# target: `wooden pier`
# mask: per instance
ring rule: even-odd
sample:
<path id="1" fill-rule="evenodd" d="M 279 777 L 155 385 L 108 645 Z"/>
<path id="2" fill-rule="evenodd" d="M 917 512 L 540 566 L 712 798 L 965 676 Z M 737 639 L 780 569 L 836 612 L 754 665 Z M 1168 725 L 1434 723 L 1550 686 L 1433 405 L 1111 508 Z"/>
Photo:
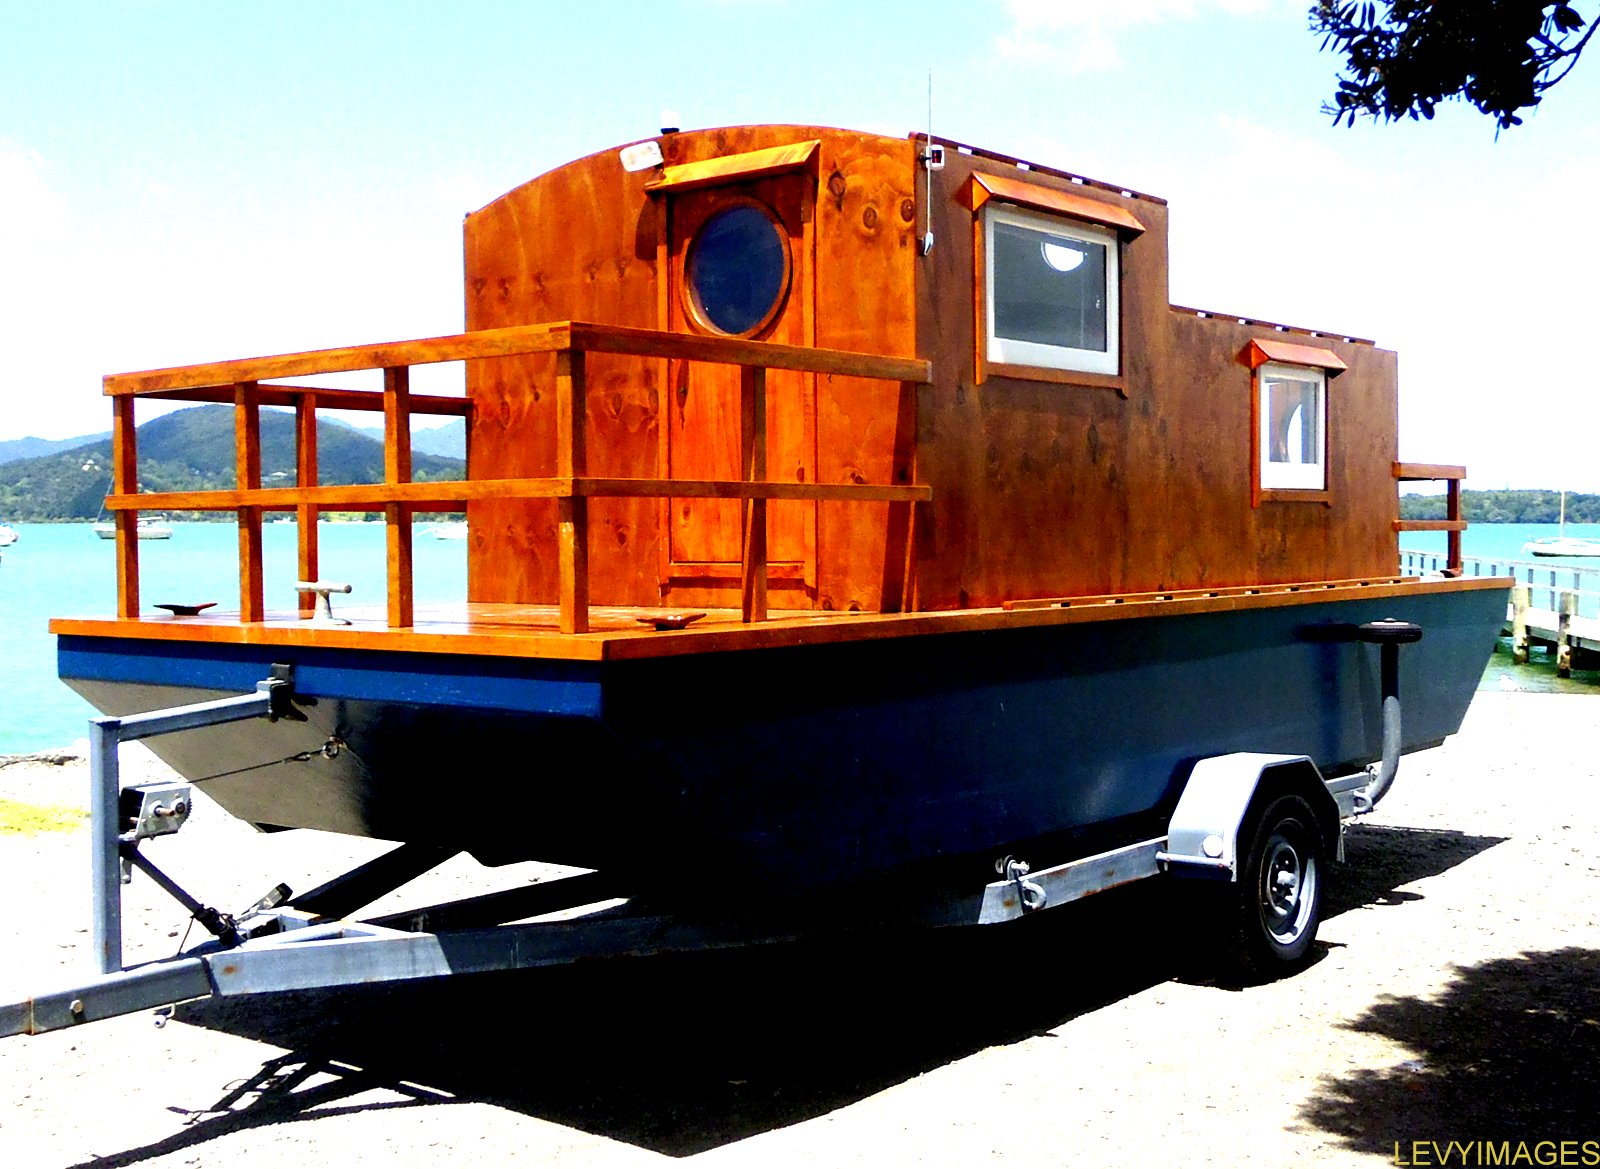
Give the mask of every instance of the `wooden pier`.
<path id="1" fill-rule="evenodd" d="M 1559 677 L 1568 677 L 1575 663 L 1582 668 L 1600 668 L 1600 568 L 1471 557 L 1462 557 L 1462 572 L 1470 576 L 1513 576 L 1518 582 L 1512 591 L 1502 634 L 1511 636 L 1514 663 L 1526 664 L 1531 646 L 1538 645 L 1554 651 Z M 1400 550 L 1402 575 L 1423 575 L 1446 570 L 1446 554 Z"/>

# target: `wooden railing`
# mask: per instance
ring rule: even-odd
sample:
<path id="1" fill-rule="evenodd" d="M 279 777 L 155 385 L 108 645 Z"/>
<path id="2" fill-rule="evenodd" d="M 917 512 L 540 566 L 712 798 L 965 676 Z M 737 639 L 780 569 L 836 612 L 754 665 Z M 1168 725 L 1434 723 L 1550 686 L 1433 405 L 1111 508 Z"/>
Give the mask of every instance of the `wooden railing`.
<path id="1" fill-rule="evenodd" d="M 550 498 L 557 501 L 560 629 L 583 633 L 589 628 L 588 499 L 626 496 L 739 499 L 744 501 L 740 611 L 747 622 L 766 618 L 766 516 L 768 500 L 842 500 L 914 503 L 932 498 L 927 486 L 767 482 L 766 373 L 770 368 L 925 384 L 932 376 L 928 361 L 575 322 L 557 322 L 410 341 L 239 360 L 109 376 L 103 386 L 113 401 L 113 490 L 105 502 L 117 525 L 118 615 L 139 616 L 137 517 L 141 510 L 236 511 L 239 525 L 240 621 L 265 620 L 262 541 L 264 511 L 298 512 L 300 580 L 318 579 L 316 519 L 321 508 L 384 509 L 386 528 L 388 625 L 399 629 L 413 625 L 411 515 L 417 511 L 457 510 L 472 500 Z M 741 480 L 620 479 L 587 475 L 585 354 L 590 351 L 741 366 Z M 414 414 L 468 416 L 469 399 L 410 394 L 409 371 L 413 365 L 546 353 L 555 353 L 556 476 L 418 483 L 411 480 L 410 418 Z M 138 493 L 134 405 L 137 397 L 234 403 L 237 484 L 234 490 Z M 316 412 L 318 408 L 384 412 L 384 483 L 324 487 L 317 483 Z M 297 419 L 297 486 L 261 487 L 260 406 L 292 405 Z M 385 385 L 381 392 L 260 384 L 267 380 L 381 368 Z M 311 614 L 312 597 L 302 593 L 301 614 Z"/>
<path id="2" fill-rule="evenodd" d="M 1461 534 L 1468 526 L 1461 514 L 1461 483 L 1467 475 L 1463 466 L 1394 462 L 1393 474 L 1396 481 L 1447 481 L 1446 520 L 1418 520 L 1398 519 L 1393 522 L 1396 533 L 1407 531 L 1444 531 L 1448 533 L 1447 542 L 1446 575 L 1461 576 L 1463 568 Z"/>

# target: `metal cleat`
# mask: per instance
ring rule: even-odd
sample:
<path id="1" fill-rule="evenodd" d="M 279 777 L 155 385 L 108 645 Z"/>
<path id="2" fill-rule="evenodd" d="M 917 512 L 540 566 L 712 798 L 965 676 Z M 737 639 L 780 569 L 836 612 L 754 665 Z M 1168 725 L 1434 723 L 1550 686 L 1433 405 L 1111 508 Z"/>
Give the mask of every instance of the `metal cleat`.
<path id="1" fill-rule="evenodd" d="M 325 625 L 348 626 L 352 623 L 348 620 L 334 616 L 331 604 L 331 593 L 351 594 L 352 586 L 347 583 L 335 583 L 319 581 L 297 581 L 295 587 L 298 592 L 311 592 L 317 595 L 316 615 L 309 620 L 312 625 Z"/>

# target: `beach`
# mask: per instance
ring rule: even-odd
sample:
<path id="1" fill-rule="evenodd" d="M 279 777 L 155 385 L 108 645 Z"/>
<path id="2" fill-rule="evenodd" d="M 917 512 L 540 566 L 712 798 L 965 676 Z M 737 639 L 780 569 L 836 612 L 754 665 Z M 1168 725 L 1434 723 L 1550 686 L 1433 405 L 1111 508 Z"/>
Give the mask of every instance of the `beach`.
<path id="1" fill-rule="evenodd" d="M 757 950 L 599 963 L 437 986 L 294 995 L 186 1006 L 159 1029 L 147 1014 L 0 1044 L 0 1144 L 11 1167 L 364 1164 L 439 1166 L 516 1162 L 633 1167 L 674 1159 L 714 1165 L 1150 1165 L 1169 1158 L 1204 1166 L 1434 1164 L 1542 1141 L 1599 1157 L 1600 1036 L 1600 695 L 1483 692 L 1460 733 L 1440 748 L 1406 757 L 1391 796 L 1347 833 L 1349 863 L 1335 869 L 1315 964 L 1291 980 L 1240 989 L 1216 985 L 1185 953 L 1157 881 L 1005 928 L 826 940 Z M 87 839 L 83 828 L 0 837 L 6 941 L 0 986 L 45 989 L 87 972 Z M 151 843 L 150 854 L 209 902 L 237 911 L 282 879 L 305 888 L 383 846 L 299 832 L 260 836 L 205 802 L 178 837 Z M 127 891 L 128 960 L 173 952 L 184 935 L 184 913 L 140 876 Z M 88 768 L 81 761 L 0 766 L 0 799 L 83 808 Z M 463 889 L 480 875 L 464 860 L 440 881 Z M 129 748 L 127 769 L 157 776 L 160 763 Z"/>

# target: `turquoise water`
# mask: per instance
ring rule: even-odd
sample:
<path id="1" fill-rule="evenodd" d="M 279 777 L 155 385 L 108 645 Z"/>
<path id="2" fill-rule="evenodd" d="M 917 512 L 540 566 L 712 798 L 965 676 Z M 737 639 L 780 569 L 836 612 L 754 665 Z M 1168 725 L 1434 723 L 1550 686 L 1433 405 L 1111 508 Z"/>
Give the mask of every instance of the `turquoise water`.
<path id="1" fill-rule="evenodd" d="M 16 524 L 19 542 L 0 551 L 0 756 L 61 747 L 85 736 L 92 708 L 55 677 L 55 639 L 46 628 L 53 616 L 105 616 L 115 612 L 115 543 L 97 538 L 88 524 Z M 237 529 L 232 523 L 173 523 L 171 540 L 140 542 L 141 594 L 145 609 L 159 602 L 217 602 L 220 609 L 238 608 Z M 352 583 L 351 602 L 382 603 L 386 589 L 384 524 L 378 523 L 325 523 L 319 526 L 320 576 L 325 580 Z M 414 546 L 414 596 L 419 602 L 465 599 L 466 541 L 430 539 L 419 521 Z M 297 602 L 297 526 L 292 523 L 267 523 L 262 534 L 268 609 L 293 607 Z"/>
<path id="2" fill-rule="evenodd" d="M 61 747 L 83 737 L 92 708 L 56 679 L 54 638 L 46 630 L 51 616 L 104 616 L 115 611 L 114 542 L 97 539 L 87 523 L 18 525 L 19 543 L 0 551 L 0 756 Z M 222 609 L 237 609 L 237 536 L 234 524 L 175 522 L 173 539 L 140 543 L 141 587 L 144 603 L 216 601 Z M 351 600 L 377 604 L 385 595 L 385 549 L 382 523 L 321 524 L 321 577 L 354 585 Z M 466 542 L 428 539 L 420 522 L 414 546 L 415 598 L 420 602 L 464 599 Z M 263 529 L 268 608 L 286 608 L 296 603 L 296 526 L 270 523 Z M 1555 525 L 1480 525 L 1465 532 L 1465 555 L 1526 560 L 1519 551 L 1528 538 L 1555 534 Z M 1485 684 L 1528 689 L 1558 688 L 1551 667 L 1514 668 L 1504 661 L 1492 664 Z M 1444 533 L 1403 533 L 1405 548 L 1444 552 Z M 1600 536 L 1600 525 L 1568 525 L 1568 534 Z M 1600 674 L 1573 683 L 1573 688 L 1595 691 Z"/>
<path id="3" fill-rule="evenodd" d="M 1462 549 L 1464 557 L 1477 557 L 1499 561 L 1535 562 L 1535 558 L 1522 552 L 1523 545 L 1533 538 L 1557 535 L 1559 530 L 1556 524 L 1480 524 L 1470 526 L 1463 534 Z M 1404 549 L 1443 554 L 1446 550 L 1447 532 L 1402 532 L 1399 545 Z M 1600 558 L 1537 558 L 1537 562 L 1547 567 L 1572 566 L 1600 567 Z M 1569 524 L 1564 528 L 1567 535 L 1600 539 L 1600 524 Z"/>
<path id="4" fill-rule="evenodd" d="M 1523 552 L 1521 547 L 1531 539 L 1559 534 L 1557 524 L 1482 524 L 1469 527 L 1463 534 L 1462 551 L 1469 573 L 1511 575 L 1535 585 L 1534 605 L 1553 606 L 1543 586 L 1600 590 L 1600 579 L 1576 577 L 1571 569 L 1600 570 L 1600 558 L 1537 558 Z M 1558 678 L 1553 654 L 1536 650 L 1525 667 L 1512 664 L 1508 638 L 1501 640 L 1479 686 L 1484 689 L 1600 694 L 1600 670 L 1573 670 L 1569 679 Z M 1403 549 L 1445 555 L 1446 532 L 1404 532 L 1399 539 Z M 1586 616 L 1600 616 L 1600 592 L 1586 591 L 1579 595 L 1579 612 Z M 1568 524 L 1565 529 L 1566 535 L 1600 538 L 1600 524 Z"/>

